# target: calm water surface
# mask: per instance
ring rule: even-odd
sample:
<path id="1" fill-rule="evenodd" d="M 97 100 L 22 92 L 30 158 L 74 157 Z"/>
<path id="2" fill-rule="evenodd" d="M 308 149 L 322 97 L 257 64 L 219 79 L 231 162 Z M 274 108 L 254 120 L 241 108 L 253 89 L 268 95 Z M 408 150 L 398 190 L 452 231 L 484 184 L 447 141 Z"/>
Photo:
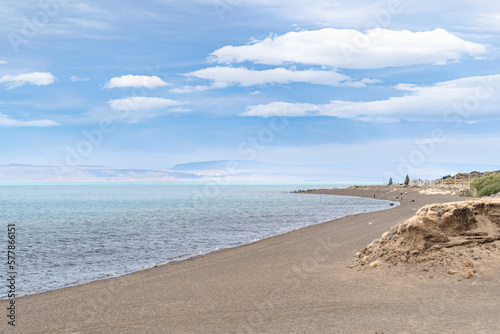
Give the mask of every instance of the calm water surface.
<path id="1" fill-rule="evenodd" d="M 7 224 L 16 224 L 16 259 L 18 276 L 16 287 L 18 293 L 32 293 L 50 290 L 134 271 L 220 249 L 240 245 L 314 224 L 356 213 L 387 209 L 390 202 L 361 198 L 299 194 L 291 194 L 291 190 L 312 188 L 331 187 L 336 185 L 233 185 L 160 183 L 152 184 L 103 183 L 93 184 L 0 184 L 0 238 L 4 260 L 0 275 L 1 280 L 6 280 Z M 6 298 L 7 289 L 1 289 L 0 298 Z"/>

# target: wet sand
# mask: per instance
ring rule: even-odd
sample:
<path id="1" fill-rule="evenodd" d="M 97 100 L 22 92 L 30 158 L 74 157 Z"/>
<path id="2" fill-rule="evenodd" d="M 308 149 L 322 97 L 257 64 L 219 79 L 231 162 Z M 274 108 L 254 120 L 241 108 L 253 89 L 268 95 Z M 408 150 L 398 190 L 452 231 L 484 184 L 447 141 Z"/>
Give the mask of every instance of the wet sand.
<path id="1" fill-rule="evenodd" d="M 426 204 L 462 200 L 457 195 L 421 195 L 411 191 L 401 206 L 378 212 L 354 215 L 333 221 L 308 227 L 251 244 L 217 252 L 119 277 L 16 299 L 16 332 L 23 333 L 478 333 L 500 332 L 497 303 L 500 298 L 500 270 L 495 268 L 469 280 L 461 280 L 430 272 L 419 271 L 410 267 L 376 268 L 361 271 L 347 268 L 355 262 L 353 250 L 360 250 L 392 226 L 412 216 L 416 210 Z M 331 194 L 395 199 L 396 192 L 388 193 L 386 187 L 365 189 L 351 189 L 322 191 Z M 4 315 L 0 331 L 7 332 L 7 320 Z M 1 301 L 1 308 L 6 310 L 7 301 Z"/>

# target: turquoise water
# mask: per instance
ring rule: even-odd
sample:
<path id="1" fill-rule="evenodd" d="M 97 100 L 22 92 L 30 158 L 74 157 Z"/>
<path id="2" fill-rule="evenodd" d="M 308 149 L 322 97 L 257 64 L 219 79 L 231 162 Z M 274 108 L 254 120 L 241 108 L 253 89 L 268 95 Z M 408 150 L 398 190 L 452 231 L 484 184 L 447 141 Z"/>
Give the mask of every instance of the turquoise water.
<path id="1" fill-rule="evenodd" d="M 90 184 L 0 184 L 0 227 L 1 252 L 7 253 L 7 224 L 16 224 L 16 257 L 18 278 L 16 284 L 17 292 L 23 294 L 50 290 L 112 276 L 119 275 L 221 249 L 240 245 L 314 224 L 356 213 L 388 209 L 388 202 L 361 198 L 299 194 L 291 194 L 291 190 L 312 188 L 331 187 L 335 185 L 237 185 L 162 183 L 112 183 Z M 0 268 L 0 278 L 4 281 L 8 266 L 4 261 L 4 268 Z M 0 298 L 6 298 L 7 288 L 0 291 Z"/>

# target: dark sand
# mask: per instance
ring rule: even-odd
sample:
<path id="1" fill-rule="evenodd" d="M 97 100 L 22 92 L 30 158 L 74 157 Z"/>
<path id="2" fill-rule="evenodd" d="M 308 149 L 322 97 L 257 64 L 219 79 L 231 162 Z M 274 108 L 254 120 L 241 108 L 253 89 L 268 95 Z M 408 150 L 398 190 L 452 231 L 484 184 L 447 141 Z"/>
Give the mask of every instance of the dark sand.
<path id="1" fill-rule="evenodd" d="M 468 280 L 446 274 L 446 268 L 428 272 L 408 266 L 370 268 L 362 271 L 346 268 L 354 263 L 353 250 L 360 250 L 392 226 L 412 216 L 424 204 L 460 200 L 459 196 L 410 194 L 403 205 L 389 210 L 351 216 L 306 228 L 247 245 L 206 255 L 119 277 L 20 298 L 16 300 L 17 318 L 15 330 L 8 328 L 6 316 L 2 316 L 1 332 L 34 333 L 387 333 L 499 333 L 500 269 L 490 270 Z M 387 187 L 376 190 L 334 190 L 329 193 L 357 196 L 395 198 L 395 193 L 387 194 Z M 8 301 L 1 301 L 1 306 L 5 315 Z"/>

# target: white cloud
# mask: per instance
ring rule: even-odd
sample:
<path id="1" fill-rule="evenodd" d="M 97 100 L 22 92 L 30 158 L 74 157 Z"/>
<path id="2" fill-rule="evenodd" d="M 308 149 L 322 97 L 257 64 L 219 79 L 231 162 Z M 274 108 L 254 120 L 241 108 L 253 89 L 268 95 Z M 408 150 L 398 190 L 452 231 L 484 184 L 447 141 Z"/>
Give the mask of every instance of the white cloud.
<path id="1" fill-rule="evenodd" d="M 470 77 L 438 83 L 431 86 L 424 86 L 401 84 L 395 87 L 400 90 L 408 93 L 404 96 L 394 97 L 384 100 L 364 102 L 357 102 L 334 100 L 327 104 L 315 104 L 276 102 L 248 107 L 247 111 L 240 115 L 245 116 L 258 116 L 262 117 L 281 116 L 331 116 L 362 121 L 381 122 L 392 122 L 401 120 L 418 121 L 471 122 L 485 120 L 496 120 L 500 119 L 500 80 L 500 74 L 480 77 Z"/>
<path id="2" fill-rule="evenodd" d="M 130 97 L 123 99 L 117 99 L 108 101 L 109 104 L 113 109 L 130 112 L 141 111 L 147 111 L 155 109 L 167 108 L 176 107 L 182 105 L 183 103 L 178 101 L 156 97 Z"/>
<path id="3" fill-rule="evenodd" d="M 55 79 L 51 73 L 45 72 L 34 72 L 28 73 L 12 76 L 13 75 L 7 75 L 0 78 L 0 83 L 6 83 L 9 89 L 15 88 L 21 86 L 28 84 L 40 86 L 45 86 L 54 83 Z"/>
<path id="4" fill-rule="evenodd" d="M 489 49 L 488 45 L 475 43 L 464 40 L 442 29 L 436 29 L 431 31 L 413 32 L 407 30 L 397 31 L 382 29 L 375 29 L 369 30 L 365 33 L 350 29 L 340 29 L 327 28 L 319 30 L 292 32 L 277 36 L 272 36 L 248 45 L 240 46 L 225 46 L 211 53 L 211 60 L 216 62 L 225 64 L 240 63 L 248 61 L 259 64 L 278 65 L 293 63 L 312 65 L 323 65 L 337 68 L 354 69 L 370 69 L 421 64 L 440 64 L 460 59 L 468 55 L 475 56 L 486 53 Z"/>
<path id="5" fill-rule="evenodd" d="M 2 60 L 0 60 L 0 64 L 7 64 L 7 62 Z"/>
<path id="6" fill-rule="evenodd" d="M 110 80 L 106 83 L 105 88 L 115 88 L 138 87 L 142 87 L 152 89 L 159 87 L 163 87 L 171 84 L 165 82 L 157 76 L 152 76 L 130 75 L 124 75 L 120 77 L 115 77 Z"/>
<path id="7" fill-rule="evenodd" d="M 258 85 L 277 83 L 278 84 L 288 84 L 296 82 L 334 86 L 338 86 L 342 84 L 349 85 L 365 86 L 365 83 L 381 82 L 377 80 L 365 79 L 360 82 L 353 82 L 352 78 L 334 71 L 305 70 L 301 71 L 279 68 L 258 71 L 240 67 L 237 68 L 217 66 L 196 71 L 186 74 L 189 76 L 213 81 L 216 87 L 226 87 L 230 85 L 240 85 L 246 87 Z M 197 90 L 202 90 L 201 87 Z"/>
<path id="8" fill-rule="evenodd" d="M 56 122 L 49 120 L 26 121 L 23 121 L 15 120 L 6 115 L 0 114 L 0 126 L 9 127 L 42 127 L 59 126 L 60 124 Z"/>

